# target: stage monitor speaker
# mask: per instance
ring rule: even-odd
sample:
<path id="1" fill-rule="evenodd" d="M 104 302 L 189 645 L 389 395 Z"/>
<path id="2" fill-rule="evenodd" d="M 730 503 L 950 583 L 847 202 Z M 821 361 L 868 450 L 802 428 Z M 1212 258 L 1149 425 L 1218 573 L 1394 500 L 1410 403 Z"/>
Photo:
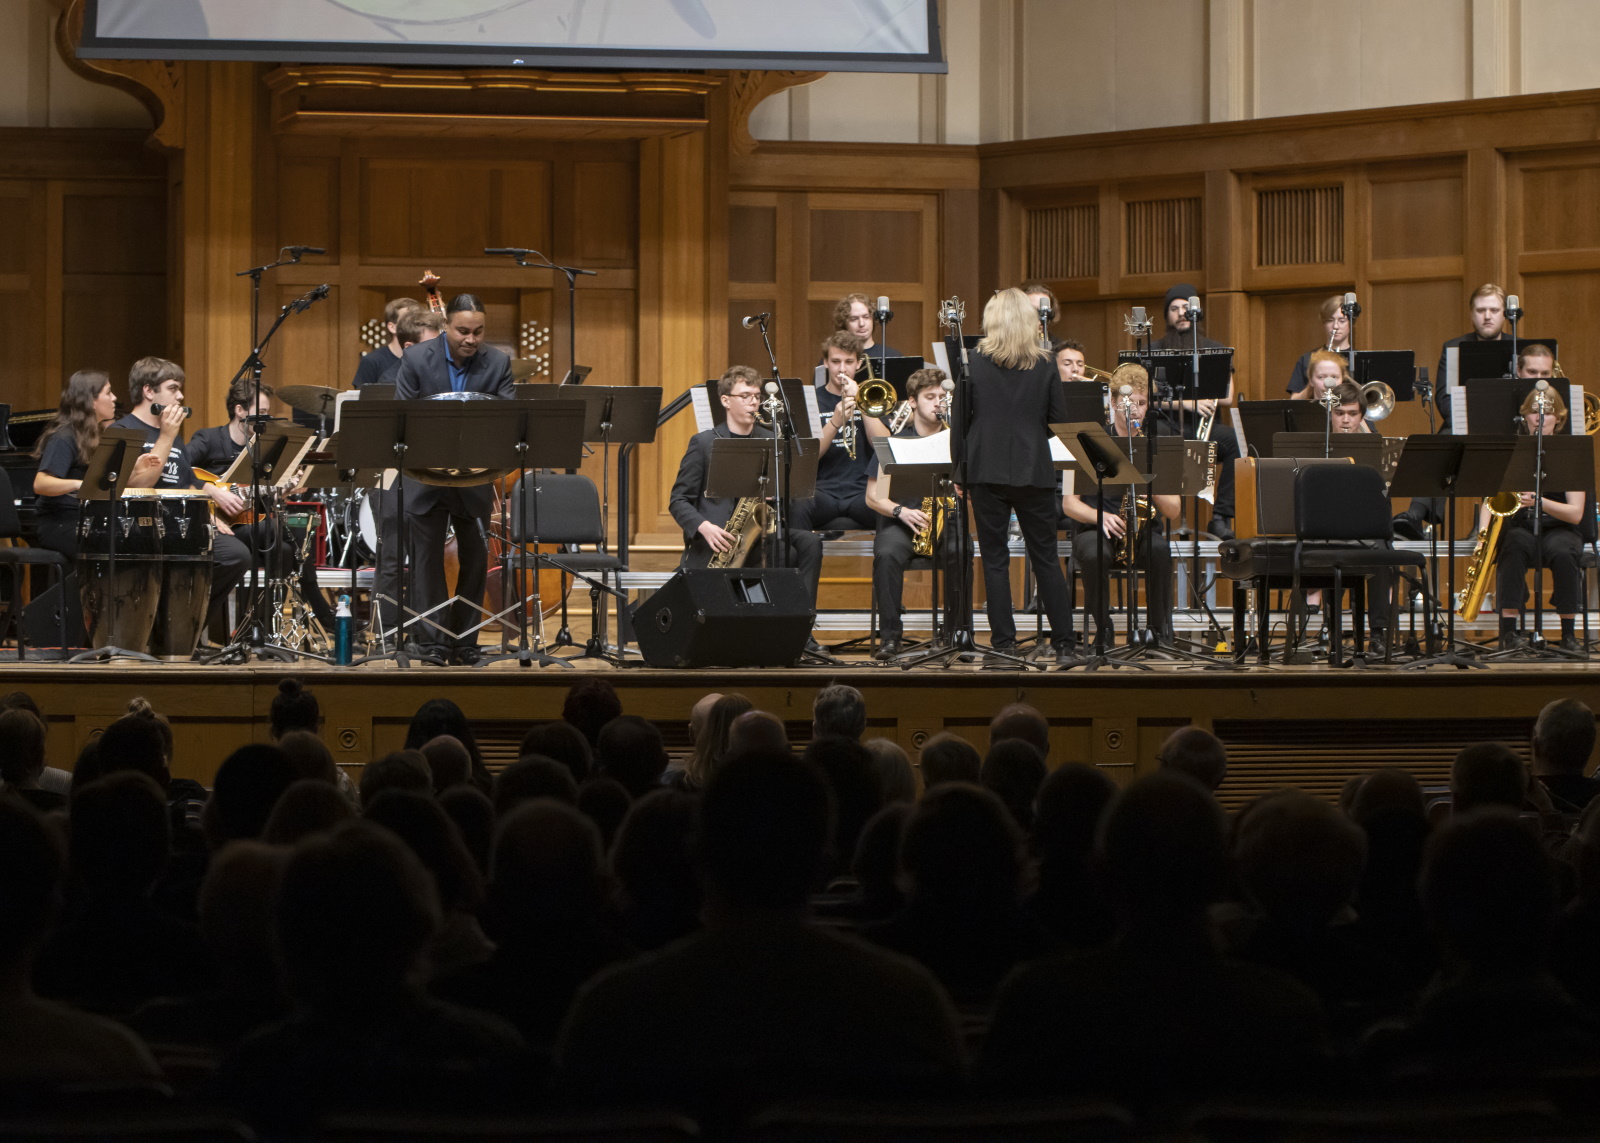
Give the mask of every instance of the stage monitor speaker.
<path id="1" fill-rule="evenodd" d="M 61 644 L 60 610 L 62 595 L 61 587 L 57 585 L 34 597 L 24 609 L 22 616 L 22 628 L 28 646 L 54 648 Z M 79 578 L 75 572 L 65 576 L 67 608 L 67 639 L 69 647 L 82 648 L 88 645 L 80 599 Z"/>
<path id="2" fill-rule="evenodd" d="M 793 666 L 801 657 L 815 620 L 815 609 L 800 572 L 794 569 L 745 568 L 741 569 L 681 569 L 658 591 L 637 605 L 632 616 L 635 641 L 650 667 L 742 667 Z"/>

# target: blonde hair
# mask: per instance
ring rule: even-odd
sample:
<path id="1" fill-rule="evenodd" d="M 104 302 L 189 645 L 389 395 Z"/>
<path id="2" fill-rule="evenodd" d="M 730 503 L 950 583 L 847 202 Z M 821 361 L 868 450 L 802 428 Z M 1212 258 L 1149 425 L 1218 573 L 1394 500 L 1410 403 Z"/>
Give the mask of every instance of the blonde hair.
<path id="1" fill-rule="evenodd" d="M 1029 302 L 1026 294 L 1020 289 L 1013 288 L 995 292 L 985 307 L 983 317 L 984 336 L 976 348 L 1000 366 L 1010 368 L 1028 368 L 1053 355 L 1038 342 L 1038 312 Z"/>
<path id="2" fill-rule="evenodd" d="M 1545 390 L 1546 397 L 1552 404 L 1552 409 L 1547 410 L 1547 416 L 1552 415 L 1556 417 L 1556 431 L 1560 432 L 1566 426 L 1568 418 L 1568 409 L 1559 392 L 1552 387 Z M 1524 398 L 1519 408 L 1519 414 L 1524 417 L 1538 411 L 1535 403 L 1539 391 L 1533 388 Z"/>
<path id="3" fill-rule="evenodd" d="M 1469 306 L 1480 297 L 1494 296 L 1500 298 L 1503 303 L 1506 296 L 1505 291 L 1495 283 L 1485 283 L 1477 288 L 1472 294 L 1469 300 Z"/>
<path id="4" fill-rule="evenodd" d="M 1321 318 L 1324 322 L 1331 321 L 1340 313 L 1343 300 L 1343 294 L 1335 294 L 1326 299 L 1321 305 L 1320 310 Z"/>
<path id="5" fill-rule="evenodd" d="M 1108 385 L 1111 391 L 1110 395 L 1114 400 L 1123 385 L 1127 385 L 1135 393 L 1145 394 L 1148 398 L 1149 388 L 1148 373 L 1143 366 L 1135 362 L 1123 362 L 1113 370 L 1112 378 Z"/>
<path id="6" fill-rule="evenodd" d="M 1325 350 L 1316 350 L 1310 354 L 1307 362 L 1306 373 L 1307 384 L 1295 395 L 1295 399 L 1316 400 L 1316 387 L 1313 379 L 1317 366 L 1322 363 L 1331 362 L 1338 365 L 1340 372 L 1339 378 L 1330 388 L 1336 387 L 1340 384 L 1354 382 L 1348 372 L 1346 359 L 1342 354 Z"/>

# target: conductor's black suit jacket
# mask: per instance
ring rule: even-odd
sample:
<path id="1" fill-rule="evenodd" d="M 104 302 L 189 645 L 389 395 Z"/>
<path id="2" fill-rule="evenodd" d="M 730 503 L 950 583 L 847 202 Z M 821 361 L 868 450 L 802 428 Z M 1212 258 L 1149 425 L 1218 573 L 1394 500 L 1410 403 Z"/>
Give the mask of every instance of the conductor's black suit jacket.
<path id="1" fill-rule="evenodd" d="M 396 381 L 396 400 L 424 399 L 453 391 L 446 357 L 447 336 L 442 336 L 410 346 L 403 353 Z M 407 480 L 404 487 L 405 509 L 408 514 L 421 515 L 443 506 L 458 516 L 483 518 L 491 513 L 493 501 L 492 486 L 487 484 L 466 488 L 448 488 Z M 464 390 L 484 393 L 496 398 L 511 399 L 515 395 L 510 359 L 504 352 L 487 345 L 480 345 L 477 354 L 469 359 Z"/>
<path id="2" fill-rule="evenodd" d="M 970 391 L 970 419 L 965 415 L 964 392 L 955 392 L 952 404 L 952 457 L 966 459 L 964 478 L 969 484 L 990 484 L 1018 487 L 1054 487 L 1056 480 L 1050 452 L 1051 424 L 1065 421 L 1067 413 L 1065 398 L 1053 359 L 1047 356 L 1027 369 L 1001 367 L 981 353 L 969 354 L 969 376 L 961 388 Z"/>

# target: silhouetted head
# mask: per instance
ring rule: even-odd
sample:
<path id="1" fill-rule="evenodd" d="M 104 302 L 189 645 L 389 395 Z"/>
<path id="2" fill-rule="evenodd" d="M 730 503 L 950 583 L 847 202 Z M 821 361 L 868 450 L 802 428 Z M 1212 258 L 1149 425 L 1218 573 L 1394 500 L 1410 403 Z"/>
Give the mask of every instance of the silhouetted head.
<path id="1" fill-rule="evenodd" d="M 731 759 L 708 785 L 701 801 L 697 854 L 707 893 L 728 916 L 770 910 L 801 910 L 825 867 L 828 843 L 833 833 L 833 809 L 825 779 L 812 764 L 789 758 L 750 758 Z"/>
<path id="2" fill-rule="evenodd" d="M 1033 832 L 1035 847 L 1042 861 L 1067 863 L 1075 867 L 1086 866 L 1095 849 L 1097 832 L 1106 810 L 1116 796 L 1116 784 L 1099 769 L 1079 763 L 1064 763 L 1049 774 L 1041 785 L 1035 801 Z"/>
<path id="3" fill-rule="evenodd" d="M 1526 795 L 1528 775 L 1522 760 L 1513 750 L 1501 743 L 1485 742 L 1467 746 L 1458 753 L 1452 764 L 1450 782 L 1454 812 L 1461 813 L 1492 806 L 1498 806 L 1517 811 L 1521 809 Z"/>
<path id="4" fill-rule="evenodd" d="M 1023 854 L 1022 833 L 1001 800 L 991 792 L 973 784 L 957 782 L 942 785 L 928 792 L 913 810 L 905 825 L 901 849 L 901 868 L 909 880 L 911 898 L 965 905 L 1014 901 L 1020 889 Z"/>
<path id="5" fill-rule="evenodd" d="M 976 748 L 964 738 L 950 732 L 944 732 L 931 737 L 920 750 L 918 763 L 922 776 L 924 793 L 945 782 L 965 782 L 976 784 L 981 780 L 982 760 Z"/>
<path id="6" fill-rule="evenodd" d="M 831 735 L 811 741 L 802 756 L 817 767 L 828 781 L 836 810 L 836 835 L 832 850 L 841 861 L 848 861 L 855 852 L 862 828 L 883 805 L 880 786 L 872 771 L 871 755 L 856 738 Z"/>
<path id="7" fill-rule="evenodd" d="M 432 880 L 424 866 L 404 843 L 377 824 L 358 820 L 302 842 L 292 853 L 284 871 L 274 915 L 277 943 L 286 980 L 292 994 L 313 1010 L 335 1011 L 383 1000 L 414 981 L 423 963 L 423 954 L 440 923 L 440 910 Z"/>
<path id="8" fill-rule="evenodd" d="M 901 801 L 887 805 L 869 820 L 861 832 L 851 865 L 851 872 L 859 885 L 863 899 L 872 915 L 885 918 L 903 904 L 903 894 L 899 881 L 901 848 L 906 823 L 913 811 L 913 803 Z"/>
<path id="9" fill-rule="evenodd" d="M 1540 773 L 1580 775 L 1587 769 L 1596 739 L 1596 723 L 1592 712 L 1583 702 L 1568 698 L 1551 702 L 1542 709 L 1536 721 L 1531 740 L 1534 762 Z"/>
<path id="10" fill-rule="evenodd" d="M 1205 911 L 1224 884 L 1227 871 L 1224 815 L 1212 796 L 1191 778 L 1177 773 L 1159 771 L 1133 783 L 1111 804 L 1102 823 L 1098 846 L 1112 896 L 1127 922 L 1166 928 L 1202 924 Z"/>
<path id="11" fill-rule="evenodd" d="M 992 744 L 984 760 L 980 774 L 981 785 L 995 794 L 1005 806 L 1021 829 L 1028 830 L 1032 825 L 1035 799 L 1048 771 L 1043 757 L 1034 745 L 1021 738 L 1002 738 Z"/>
<path id="12" fill-rule="evenodd" d="M 603 775 L 590 778 L 579 788 L 576 803 L 578 811 L 594 824 L 600 835 L 603 851 L 608 851 L 631 805 L 632 799 L 627 789 L 614 779 Z"/>
<path id="13" fill-rule="evenodd" d="M 1241 814 L 1235 829 L 1234 852 L 1236 870 L 1245 889 L 1268 917 L 1298 932 L 1310 934 L 1325 928 L 1350 901 L 1360 880 L 1366 853 L 1366 837 L 1360 828 L 1329 803 L 1297 790 L 1282 790 L 1257 800 Z"/>
<path id="14" fill-rule="evenodd" d="M 521 801 L 536 798 L 550 798 L 575 806 L 577 799 L 577 785 L 569 769 L 553 759 L 538 755 L 524 756 L 500 772 L 495 778 L 493 802 L 497 816 L 503 816 Z"/>
<path id="15" fill-rule="evenodd" d="M 440 808 L 451 818 L 482 876 L 487 877 L 495 818 L 494 806 L 488 796 L 474 786 L 464 784 L 451 787 L 438 796 Z"/>
<path id="16" fill-rule="evenodd" d="M 404 749 L 419 749 L 428 742 L 443 735 L 454 737 L 466 747 L 472 759 L 472 782 L 486 791 L 490 785 L 490 777 L 483 763 L 482 754 L 467 718 L 457 704 L 447 699 L 432 699 L 424 703 L 412 718 L 404 745 Z"/>
<path id="17" fill-rule="evenodd" d="M 13 788 L 29 788 L 36 784 L 46 765 L 45 729 L 41 720 L 29 711 L 21 709 L 0 710 L 0 781 Z"/>
<path id="18" fill-rule="evenodd" d="M 624 713 L 622 704 L 613 685 L 603 677 L 591 675 L 575 681 L 567 692 L 562 709 L 562 720 L 576 728 L 591 747 L 597 744 L 600 732 L 606 724 Z"/>
<path id="19" fill-rule="evenodd" d="M 1480 973 L 1521 974 L 1537 972 L 1542 966 L 1546 940 L 1554 909 L 1554 880 L 1550 864 L 1536 836 L 1507 809 L 1490 808 L 1451 819 L 1436 832 L 1426 849 L 1421 880 L 1423 905 L 1434 928 L 1450 957 Z"/>
<path id="20" fill-rule="evenodd" d="M 161 723 L 147 715 L 133 714 L 123 716 L 106 727 L 99 737 L 97 748 L 97 765 L 99 774 L 106 775 L 119 771 L 130 770 L 147 775 L 164 791 L 170 781 L 167 736 Z"/>
<path id="21" fill-rule="evenodd" d="M 445 911 L 473 912 L 483 901 L 483 884 L 477 868 L 453 823 L 429 793 L 391 789 L 382 793 L 364 808 L 364 818 L 391 831 L 407 844 L 433 876 L 440 906 Z"/>
<path id="22" fill-rule="evenodd" d="M 818 692 L 813 704 L 813 737 L 839 736 L 858 741 L 865 732 L 867 723 L 866 703 L 863 694 L 854 687 L 843 684 L 831 684 Z"/>
<path id="23" fill-rule="evenodd" d="M 621 827 L 612 850 L 610 864 L 626 908 L 633 912 L 650 911 L 662 919 L 658 940 L 668 940 L 693 929 L 698 922 L 702 892 L 693 857 L 693 840 L 696 834 L 698 798 L 677 791 L 663 789 L 652 792 L 634 803 Z"/>
<path id="24" fill-rule="evenodd" d="M 426 757 L 418 748 L 408 748 L 387 754 L 370 762 L 362 768 L 359 787 L 362 804 L 368 804 L 384 792 L 391 789 L 428 793 L 433 792 L 433 775 Z"/>
<path id="25" fill-rule="evenodd" d="M 1359 824 L 1363 824 L 1375 816 L 1395 811 L 1421 816 L 1425 813 L 1426 803 L 1421 787 L 1414 776 L 1407 771 L 1392 767 L 1384 767 L 1364 776 L 1351 801 L 1349 811 L 1351 818 Z"/>
<path id="26" fill-rule="evenodd" d="M 737 717 L 754 708 L 752 702 L 745 695 L 734 693 L 719 696 L 708 708 L 701 730 L 694 735 L 694 750 L 687 765 L 687 776 L 693 785 L 703 788 L 730 754 L 729 740 L 732 724 Z"/>
<path id="27" fill-rule="evenodd" d="M 471 778 L 471 757 L 465 746 L 452 736 L 442 735 L 424 744 L 420 751 L 428 763 L 434 793 L 439 794 L 456 785 L 469 782 Z"/>
<path id="28" fill-rule="evenodd" d="M 319 736 L 307 730 L 292 730 L 277 739 L 277 746 L 288 759 L 298 778 L 316 780 L 337 786 L 339 782 L 339 773 L 331 752 Z"/>
<path id="29" fill-rule="evenodd" d="M 280 739 L 290 731 L 308 731 L 314 734 L 320 729 L 321 717 L 319 704 L 314 694 L 296 678 L 285 678 L 279 682 L 278 692 L 273 698 L 270 709 L 270 732 L 273 739 Z"/>
<path id="30" fill-rule="evenodd" d="M 871 767 L 884 803 L 910 803 L 916 799 L 916 783 L 915 772 L 905 751 L 895 742 L 886 738 L 871 738 L 864 743 L 871 760 Z"/>
<path id="31" fill-rule="evenodd" d="M 522 740 L 518 756 L 540 755 L 554 759 L 567 767 L 575 782 L 581 784 L 589 776 L 592 765 L 592 749 L 589 742 L 576 726 L 563 721 L 552 721 L 532 727 Z"/>
<path id="32" fill-rule="evenodd" d="M 635 798 L 640 797 L 659 786 L 669 762 L 660 730 L 655 723 L 638 716 L 623 715 L 607 723 L 600 731 L 595 756 L 596 765 L 601 773 L 619 782 Z"/>
<path id="33" fill-rule="evenodd" d="M 785 753 L 791 750 L 783 722 L 776 716 L 764 711 L 751 710 L 738 715 L 730 725 L 728 740 L 728 754 L 730 758 L 743 754 L 764 753 Z"/>
<path id="34" fill-rule="evenodd" d="M 691 708 L 688 724 L 689 735 L 691 743 L 700 742 L 712 709 L 717 702 L 725 696 L 718 692 L 710 692 L 698 699 Z"/>
<path id="35" fill-rule="evenodd" d="M 279 798 L 298 777 L 284 752 L 275 746 L 252 744 L 238 748 L 224 760 L 215 777 L 211 796 L 206 806 L 206 822 L 213 849 L 227 841 L 258 837 Z"/>
<path id="36" fill-rule="evenodd" d="M 1206 789 L 1215 792 L 1227 776 L 1227 759 L 1226 748 L 1216 736 L 1198 727 L 1190 726 L 1179 729 L 1167 738 L 1161 747 L 1158 757 L 1161 768 L 1175 770 L 1192 778 Z"/>
<path id="37" fill-rule="evenodd" d="M 538 800 L 517 805 L 501 822 L 496 830 L 491 867 L 490 896 L 497 935 L 537 936 L 550 943 L 561 941 L 560 922 L 565 919 L 596 914 L 602 902 L 602 856 L 600 835 L 594 824 L 571 806 L 548 800 Z"/>
<path id="38" fill-rule="evenodd" d="M 1050 747 L 1048 722 L 1040 711 L 1026 703 L 1019 702 L 1006 705 L 995 715 L 990 724 L 990 744 L 1008 739 L 1019 739 L 1029 743 L 1037 750 L 1041 758 L 1048 758 Z"/>
<path id="39" fill-rule="evenodd" d="M 33 954 L 44 940 L 60 908 L 65 861 L 59 839 L 32 807 L 18 799 L 0 799 L 0 915 L 6 919 L 0 926 L 0 964 L 11 965 Z"/>
<path id="40" fill-rule="evenodd" d="M 292 845 L 312 835 L 330 830 L 356 817 L 355 807 L 332 783 L 314 779 L 299 779 L 289 786 L 277 801 L 260 834 L 261 841 L 273 845 Z"/>
<path id="41" fill-rule="evenodd" d="M 273 905 L 288 858 L 286 851 L 273 845 L 242 840 L 226 847 L 210 861 L 198 896 L 197 907 L 200 932 L 226 976 L 257 985 L 278 978 L 273 935 Z"/>
<path id="42" fill-rule="evenodd" d="M 96 897 L 129 898 L 145 894 L 155 882 L 170 856 L 171 828 L 164 794 L 146 774 L 125 771 L 108 775 L 74 792 L 70 805 L 69 844 L 73 877 Z"/>

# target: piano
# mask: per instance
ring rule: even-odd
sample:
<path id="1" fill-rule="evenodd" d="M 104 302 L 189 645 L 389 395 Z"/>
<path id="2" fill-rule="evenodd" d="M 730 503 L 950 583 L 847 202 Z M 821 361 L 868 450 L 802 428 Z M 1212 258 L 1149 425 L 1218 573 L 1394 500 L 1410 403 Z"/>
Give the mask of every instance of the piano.
<path id="1" fill-rule="evenodd" d="M 36 517 L 33 483 L 38 464 L 31 453 L 55 413 L 55 409 L 14 412 L 9 404 L 0 403 L 0 466 L 8 475 L 22 526 L 23 538 L 30 541 L 35 534 Z"/>

